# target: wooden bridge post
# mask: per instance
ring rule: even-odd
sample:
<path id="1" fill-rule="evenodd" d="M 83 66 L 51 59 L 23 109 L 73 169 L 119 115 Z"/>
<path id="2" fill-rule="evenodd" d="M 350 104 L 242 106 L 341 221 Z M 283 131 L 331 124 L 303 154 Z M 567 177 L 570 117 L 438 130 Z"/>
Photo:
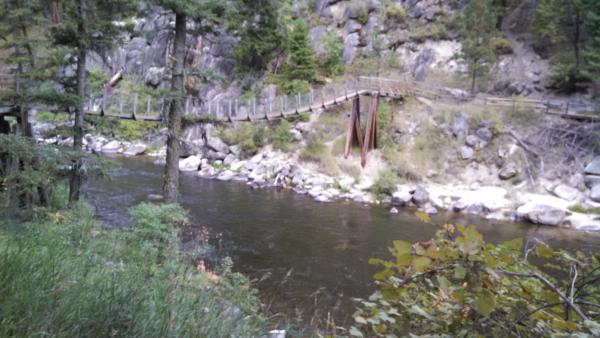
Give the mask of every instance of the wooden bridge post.
<path id="1" fill-rule="evenodd" d="M 239 102 L 237 98 L 235 101 L 235 112 L 236 118 L 239 114 Z"/>
<path id="2" fill-rule="evenodd" d="M 321 89 L 321 105 L 322 109 L 325 109 L 325 93 L 324 89 L 325 88 Z"/>
<path id="3" fill-rule="evenodd" d="M 309 109 L 312 113 L 312 106 L 314 102 L 314 92 L 311 86 L 310 92 L 310 96 L 309 101 L 310 99 L 309 107 Z"/>
<path id="4" fill-rule="evenodd" d="M 367 152 L 377 147 L 377 113 L 378 99 L 379 93 L 375 92 L 371 94 L 371 103 L 367 123 L 367 127 L 365 132 L 365 136 L 363 144 L 361 151 L 361 164 L 363 167 L 366 165 L 367 157 Z"/>
<path id="5" fill-rule="evenodd" d="M 273 113 L 272 112 L 272 101 L 270 100 L 269 99 L 268 108 L 269 106 L 268 111 L 265 109 L 265 120 L 269 121 L 269 114 Z"/>
<path id="6" fill-rule="evenodd" d="M 282 117 L 286 116 L 284 115 L 287 98 L 287 95 L 283 95 L 285 96 L 280 97 L 281 106 L 281 110 L 280 115 Z"/>
<path id="7" fill-rule="evenodd" d="M 346 141 L 344 155 L 346 159 L 349 155 L 352 145 L 358 145 L 362 150 L 363 146 L 363 139 L 361 134 L 360 117 L 360 96 L 357 95 L 353 100 L 353 105 L 347 129 Z"/>
<path id="8" fill-rule="evenodd" d="M 227 120 L 228 122 L 232 122 L 232 115 L 231 117 L 232 109 L 232 102 L 233 101 L 229 100 L 228 105 Z"/>
<path id="9" fill-rule="evenodd" d="M 185 105 L 185 109 L 184 114 L 185 115 L 189 114 L 190 98 L 189 95 L 186 99 Z"/>

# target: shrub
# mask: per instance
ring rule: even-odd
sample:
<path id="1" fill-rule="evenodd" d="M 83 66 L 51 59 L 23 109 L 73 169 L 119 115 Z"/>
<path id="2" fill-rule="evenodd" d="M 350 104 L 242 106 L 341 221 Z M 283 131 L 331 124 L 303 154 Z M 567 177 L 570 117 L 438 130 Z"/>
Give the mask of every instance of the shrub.
<path id="1" fill-rule="evenodd" d="M 438 335 L 443 336 L 521 336 L 528 337 L 551 336 L 592 336 L 600 334 L 600 324 L 595 320 L 600 300 L 600 287 L 596 282 L 600 275 L 600 254 L 591 253 L 556 251 L 541 241 L 531 241 L 522 250 L 523 242 L 521 238 L 497 245 L 486 244 L 474 226 L 444 225 L 431 240 L 412 244 L 402 241 L 394 241 L 390 250 L 392 260 L 372 259 L 368 262 L 383 268 L 374 275 L 379 289 L 367 299 L 359 301 L 360 306 L 355 316 L 356 326 L 350 329 L 351 335 L 373 337 Z M 528 257 L 540 263 L 543 269 L 528 262 Z M 422 220 L 431 221 L 426 214 L 418 213 Z"/>
<path id="2" fill-rule="evenodd" d="M 577 213 L 590 214 L 600 214 L 600 207 L 590 207 L 579 204 L 571 205 L 568 209 L 573 212 Z"/>
<path id="3" fill-rule="evenodd" d="M 89 209 L 81 205 L 75 210 L 60 214 L 54 213 L 32 224 L 23 225 L 20 234 L 0 230 L 0 307 L 2 314 L 1 337 L 39 336 L 40 332 L 49 337 L 169 337 L 255 337 L 264 333 L 264 319 L 258 314 L 259 304 L 254 291 L 243 276 L 231 272 L 231 263 L 227 260 L 217 271 L 218 275 L 208 273 L 189 264 L 193 256 L 179 252 L 173 234 L 186 218 L 178 206 L 144 204 L 132 209 L 134 225 L 131 229 L 102 229 L 97 226 Z"/>
<path id="4" fill-rule="evenodd" d="M 285 151 L 289 150 L 289 145 L 295 140 L 290 130 L 291 126 L 289 122 L 283 119 L 273 128 L 271 135 L 271 141 L 274 148 L 280 150 Z"/>
<path id="5" fill-rule="evenodd" d="M 35 116 L 35 119 L 39 122 L 48 123 L 63 122 L 68 121 L 69 117 L 67 114 L 59 114 L 51 112 L 45 111 L 40 111 L 42 112 L 38 112 Z"/>
<path id="6" fill-rule="evenodd" d="M 378 178 L 374 184 L 371 188 L 372 192 L 377 195 L 386 195 L 391 196 L 394 192 L 396 190 L 396 186 L 398 182 L 398 177 L 394 171 L 388 169 L 380 172 Z"/>
<path id="7" fill-rule="evenodd" d="M 326 56 L 322 66 L 324 71 L 326 75 L 338 75 L 343 73 L 344 67 L 342 58 L 343 48 L 343 43 L 339 37 L 332 33 L 328 33 L 323 39 L 324 47 L 325 45 Z"/>
<path id="8" fill-rule="evenodd" d="M 242 157 L 247 157 L 255 155 L 262 146 L 264 146 L 265 136 L 265 129 L 262 124 L 254 125 L 250 123 L 241 123 L 233 129 L 225 129 L 223 128 L 219 130 L 219 135 L 222 140 L 229 145 L 239 145 Z"/>
<path id="9" fill-rule="evenodd" d="M 338 175 L 339 169 L 332 155 L 327 147 L 323 142 L 323 141 L 317 138 L 313 135 L 308 138 L 306 147 L 300 152 L 299 156 L 300 160 L 313 162 L 318 164 L 321 170 L 327 174 L 333 176 Z"/>
<path id="10" fill-rule="evenodd" d="M 385 0 L 383 8 L 383 14 L 386 19 L 390 21 L 400 22 L 400 23 L 405 21 L 407 17 L 406 11 L 402 5 L 394 3 L 390 0 Z"/>
<path id="11" fill-rule="evenodd" d="M 499 37 L 495 37 L 491 39 L 490 43 L 492 48 L 497 55 L 501 55 L 510 54 L 513 52 L 512 46 L 509 40 Z"/>

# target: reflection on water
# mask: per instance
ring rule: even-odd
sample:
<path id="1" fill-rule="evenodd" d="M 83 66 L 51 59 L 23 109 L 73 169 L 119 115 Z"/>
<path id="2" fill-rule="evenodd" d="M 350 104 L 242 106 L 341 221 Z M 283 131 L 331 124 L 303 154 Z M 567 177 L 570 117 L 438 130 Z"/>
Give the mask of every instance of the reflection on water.
<path id="1" fill-rule="evenodd" d="M 291 313 L 295 308 L 307 313 L 317 310 L 336 312 L 338 319 L 352 313 L 350 297 L 366 297 L 372 290 L 371 276 L 375 270 L 366 263 L 370 257 L 386 257 L 387 249 L 393 239 L 412 241 L 428 240 L 434 233 L 437 226 L 421 223 L 409 210 L 393 215 L 385 207 L 375 206 L 369 207 L 343 201 L 327 204 L 316 203 L 309 197 L 278 189 L 253 190 L 241 182 L 224 182 L 200 179 L 194 175 L 182 175 L 180 203 L 189 211 L 195 226 L 205 226 L 213 233 L 221 233 L 223 237 L 222 247 L 219 255 L 232 257 L 237 270 L 257 280 L 264 301 L 270 303 L 273 310 Z M 95 206 L 99 219 L 111 226 L 125 226 L 128 222 L 127 209 L 146 198 L 150 194 L 160 192 L 163 168 L 141 159 L 116 159 L 119 166 L 109 180 L 91 182 L 87 189 L 88 200 Z M 466 224 L 476 223 L 488 241 L 497 242 L 525 236 L 536 236 L 561 247 L 590 246 L 600 244 L 600 236 L 524 224 L 496 222 L 459 216 L 449 213 L 436 216 L 435 221 L 440 224 L 446 222 Z"/>

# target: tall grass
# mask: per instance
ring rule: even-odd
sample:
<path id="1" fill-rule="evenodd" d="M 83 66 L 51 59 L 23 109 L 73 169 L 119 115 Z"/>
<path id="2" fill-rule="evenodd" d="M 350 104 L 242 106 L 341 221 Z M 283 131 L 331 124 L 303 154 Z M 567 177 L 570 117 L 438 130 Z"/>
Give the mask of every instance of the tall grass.
<path id="1" fill-rule="evenodd" d="M 35 336 L 68 337 L 253 337 L 263 334 L 264 319 L 258 314 L 258 300 L 245 278 L 230 271 L 230 265 L 225 266 L 212 277 L 190 264 L 192 258 L 177 251 L 177 228 L 185 224 L 186 219 L 180 208 L 174 205 L 159 206 L 143 204 L 130 211 L 135 225 L 125 230 L 100 228 L 93 222 L 93 215 L 87 207 L 81 205 L 74 210 L 63 213 L 52 213 L 33 223 L 22 225 L 19 231 L 0 230 L 0 337 L 26 337 Z"/>

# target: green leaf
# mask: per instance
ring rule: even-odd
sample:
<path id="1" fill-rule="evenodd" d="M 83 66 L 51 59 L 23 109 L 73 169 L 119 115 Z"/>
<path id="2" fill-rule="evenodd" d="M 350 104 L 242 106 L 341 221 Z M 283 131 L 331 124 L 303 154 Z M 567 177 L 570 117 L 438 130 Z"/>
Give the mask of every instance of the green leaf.
<path id="1" fill-rule="evenodd" d="M 484 291 L 476 298 L 474 306 L 477 311 L 481 314 L 487 317 L 492 313 L 496 305 L 495 296 L 488 291 Z"/>
<path id="2" fill-rule="evenodd" d="M 554 252 L 547 244 L 543 243 L 539 244 L 536 249 L 536 254 L 541 257 L 544 258 L 549 258 L 553 257 L 554 253 Z"/>
<path id="3" fill-rule="evenodd" d="M 352 336 L 357 337 L 363 337 L 363 335 L 356 327 L 352 326 L 349 330 L 349 334 Z"/>
<path id="4" fill-rule="evenodd" d="M 465 278 L 466 274 L 466 270 L 463 266 L 459 264 L 454 269 L 454 277 L 461 280 Z"/>
<path id="5" fill-rule="evenodd" d="M 412 249 L 412 245 L 408 242 L 399 240 L 394 240 L 393 243 L 392 253 L 396 256 L 402 256 L 400 255 L 410 254 Z"/>
<path id="6" fill-rule="evenodd" d="M 413 313 L 417 314 L 426 318 L 429 320 L 433 320 L 433 318 L 426 312 L 418 306 L 417 305 L 413 305 L 410 309 Z"/>
<path id="7" fill-rule="evenodd" d="M 416 217 L 420 220 L 425 223 L 431 223 L 431 218 L 427 213 L 420 211 L 416 211 L 418 212 L 415 212 Z"/>
<path id="8" fill-rule="evenodd" d="M 505 246 L 508 249 L 515 251 L 520 251 L 523 244 L 523 240 L 522 238 L 518 238 L 506 242 L 501 245 Z"/>
<path id="9" fill-rule="evenodd" d="M 431 264 L 431 259 L 427 257 L 414 257 L 411 263 L 412 268 L 416 271 L 421 272 L 426 271 L 427 269 Z"/>

